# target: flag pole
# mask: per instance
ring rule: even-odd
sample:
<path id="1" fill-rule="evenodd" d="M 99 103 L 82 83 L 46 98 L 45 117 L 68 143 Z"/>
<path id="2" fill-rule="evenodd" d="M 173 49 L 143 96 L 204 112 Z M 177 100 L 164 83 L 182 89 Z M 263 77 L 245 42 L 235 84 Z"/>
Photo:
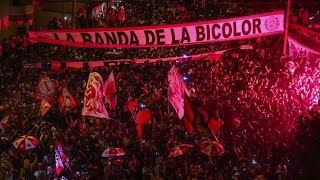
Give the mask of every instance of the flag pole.
<path id="1" fill-rule="evenodd" d="M 287 1 L 287 5 L 286 16 L 285 29 L 284 42 L 283 51 L 283 55 L 287 55 L 287 47 L 288 33 L 289 21 L 290 11 L 290 7 L 291 1 L 289 0 Z"/>
<path id="2" fill-rule="evenodd" d="M 219 142 L 219 141 L 215 134 L 213 134 L 214 139 L 215 137 L 216 142 L 220 143 Z"/>

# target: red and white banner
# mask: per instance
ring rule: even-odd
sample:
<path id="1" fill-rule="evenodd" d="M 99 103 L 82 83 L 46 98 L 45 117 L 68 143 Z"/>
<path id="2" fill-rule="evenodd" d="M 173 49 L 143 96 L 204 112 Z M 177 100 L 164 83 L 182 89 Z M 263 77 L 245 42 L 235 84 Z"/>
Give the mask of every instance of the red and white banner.
<path id="1" fill-rule="evenodd" d="M 104 90 L 105 102 L 109 104 L 109 108 L 112 110 L 115 110 L 117 101 L 116 90 L 116 85 L 115 83 L 113 71 L 112 71 L 104 85 Z"/>
<path id="2" fill-rule="evenodd" d="M 284 11 L 276 11 L 278 12 L 273 12 L 242 17 L 218 20 L 181 24 L 157 26 L 125 27 L 127 28 L 110 28 L 88 29 L 66 30 L 52 30 L 30 31 L 28 32 L 31 42 L 38 43 L 36 42 L 71 46 L 94 48 L 139 48 L 150 47 L 173 46 L 182 46 L 196 44 L 212 43 L 217 42 L 235 40 L 239 40 L 283 33 L 284 29 Z"/>
<path id="3" fill-rule="evenodd" d="M 100 74 L 96 72 L 92 72 L 94 73 L 90 73 L 85 92 L 84 101 L 84 106 L 82 110 L 82 115 L 87 116 L 92 116 L 101 118 L 105 118 L 109 119 L 108 113 L 103 103 L 103 82 L 102 78 Z"/>
<path id="4" fill-rule="evenodd" d="M 178 115 L 180 119 L 184 116 L 184 93 L 187 92 L 185 93 L 189 96 L 190 94 L 184 83 L 181 75 L 176 67 L 174 65 L 168 73 L 168 80 L 170 84 L 168 90 L 168 98 L 170 102 L 174 108 Z"/>
<path id="5" fill-rule="evenodd" d="M 65 112 L 71 110 L 76 107 L 76 104 L 73 97 L 69 91 L 66 86 L 66 83 L 64 82 L 62 82 L 60 86 L 59 95 L 58 101 L 60 109 Z"/>
<path id="6" fill-rule="evenodd" d="M 57 96 L 58 85 L 58 81 L 52 79 L 46 76 L 40 76 L 40 77 L 36 86 L 36 89 L 34 97 L 35 99 L 40 100 L 45 99 L 50 103 L 54 102 Z"/>
<path id="7" fill-rule="evenodd" d="M 320 52 L 318 52 L 298 42 L 294 39 L 288 36 L 289 51 L 289 55 L 292 56 L 308 56 L 312 54 L 316 54 L 319 55 L 320 53 Z"/>
<path id="8" fill-rule="evenodd" d="M 65 168 L 69 168 L 70 166 L 68 157 L 64 154 L 64 152 L 62 148 L 62 144 L 61 143 L 57 141 L 56 143 L 55 152 L 55 158 L 54 171 L 56 175 L 59 175 Z"/>
<path id="9" fill-rule="evenodd" d="M 304 46 L 309 48 L 317 52 L 320 52 L 320 33 L 318 33 L 304 27 L 294 24 L 290 24 L 289 29 L 289 36 L 297 42 L 304 45 Z"/>

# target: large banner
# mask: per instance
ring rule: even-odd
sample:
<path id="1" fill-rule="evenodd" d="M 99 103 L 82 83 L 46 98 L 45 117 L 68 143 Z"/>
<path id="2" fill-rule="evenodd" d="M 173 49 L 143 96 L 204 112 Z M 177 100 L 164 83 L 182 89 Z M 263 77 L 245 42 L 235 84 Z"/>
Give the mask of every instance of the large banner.
<path id="1" fill-rule="evenodd" d="M 318 52 L 310 48 L 309 48 L 302 44 L 298 42 L 294 39 L 289 36 L 288 37 L 289 51 L 289 55 L 292 56 L 303 56 L 316 55 L 320 55 L 320 52 Z"/>
<path id="2" fill-rule="evenodd" d="M 289 27 L 289 36 L 297 42 L 304 45 L 304 46 L 313 50 L 317 52 L 320 52 L 320 33 L 318 33 L 304 27 L 297 25 L 291 24 Z"/>
<path id="3" fill-rule="evenodd" d="M 139 27 L 117 28 L 82 29 L 72 30 L 54 30 L 28 31 L 31 42 L 37 42 L 62 45 L 92 48 L 134 48 L 149 47 L 172 46 L 180 46 L 196 44 L 210 43 L 223 41 L 238 40 L 283 33 L 284 29 L 284 11 L 277 11 L 279 12 L 274 12 L 241 17 L 235 18 L 192 23 L 157 26 L 145 26 Z"/>

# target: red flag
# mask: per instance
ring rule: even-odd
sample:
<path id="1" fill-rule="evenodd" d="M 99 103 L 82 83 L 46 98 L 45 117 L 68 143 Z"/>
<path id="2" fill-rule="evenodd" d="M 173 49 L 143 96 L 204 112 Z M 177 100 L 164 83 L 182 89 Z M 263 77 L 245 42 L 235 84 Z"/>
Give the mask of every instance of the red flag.
<path id="1" fill-rule="evenodd" d="M 142 130 L 141 126 L 145 123 L 151 120 L 151 114 L 149 110 L 147 109 L 140 111 L 136 116 L 137 126 L 136 126 L 138 134 L 139 139 L 141 140 L 142 138 Z"/>
<path id="2" fill-rule="evenodd" d="M 136 101 L 131 101 L 127 102 L 127 106 L 132 115 L 134 114 L 134 109 L 135 111 L 138 107 L 138 101 L 134 100 Z"/>
<path id="3" fill-rule="evenodd" d="M 124 6 L 120 6 L 119 11 L 119 20 L 120 22 L 124 22 L 125 20 L 125 10 Z"/>
<path id="4" fill-rule="evenodd" d="M 208 124 L 208 127 L 213 135 L 216 135 L 222 125 L 222 122 L 214 119 L 212 118 Z"/>
<path id="5" fill-rule="evenodd" d="M 151 114 L 149 110 L 147 109 L 140 111 L 136 116 L 137 124 L 140 125 L 141 125 L 151 120 Z"/>
<path id="6" fill-rule="evenodd" d="M 216 135 L 222 124 L 222 122 L 220 121 L 215 120 L 215 118 L 211 115 L 209 111 L 203 107 L 199 106 L 194 106 L 191 104 L 189 99 L 185 95 L 184 104 L 184 112 L 185 110 L 184 121 L 185 127 L 187 132 L 191 133 L 195 131 L 199 133 L 201 133 L 209 137 L 213 136 L 211 135 Z"/>
<path id="7" fill-rule="evenodd" d="M 114 75 L 112 71 L 104 85 L 104 90 L 105 102 L 109 104 L 110 109 L 115 110 L 116 106 L 117 99 L 116 94 L 116 86 L 114 78 Z"/>
<path id="8" fill-rule="evenodd" d="M 58 82 L 58 81 L 52 79 L 46 76 L 40 76 L 40 77 L 37 83 L 34 98 L 38 100 L 46 99 L 49 103 L 53 103 L 55 100 L 57 96 Z"/>
<path id="9" fill-rule="evenodd" d="M 69 166 L 69 161 L 68 157 L 64 154 L 63 150 L 62 145 L 60 142 L 56 141 L 55 155 L 55 159 L 54 170 L 55 174 L 58 175 L 66 168 L 69 168 L 70 164 Z"/>
<path id="10" fill-rule="evenodd" d="M 64 111 L 65 112 L 72 109 L 76 107 L 76 104 L 71 94 L 68 90 L 66 86 L 66 83 L 64 82 L 62 82 L 60 86 L 59 96 L 58 101 L 60 109 Z"/>
<path id="11" fill-rule="evenodd" d="M 185 127 L 187 132 L 191 133 L 194 131 L 194 127 L 193 123 L 194 125 L 195 114 L 193 108 L 190 103 L 189 100 L 189 99 L 185 94 L 184 99 L 184 110 L 185 112 L 183 120 L 184 120 Z"/>
<path id="12" fill-rule="evenodd" d="M 102 78 L 100 74 L 96 72 L 92 72 L 94 73 L 90 73 L 87 84 L 85 92 L 84 102 L 84 106 L 82 110 L 82 115 L 87 116 L 92 116 L 101 118 L 105 118 L 109 119 L 108 113 L 104 105 L 102 100 L 103 96 L 103 82 Z"/>

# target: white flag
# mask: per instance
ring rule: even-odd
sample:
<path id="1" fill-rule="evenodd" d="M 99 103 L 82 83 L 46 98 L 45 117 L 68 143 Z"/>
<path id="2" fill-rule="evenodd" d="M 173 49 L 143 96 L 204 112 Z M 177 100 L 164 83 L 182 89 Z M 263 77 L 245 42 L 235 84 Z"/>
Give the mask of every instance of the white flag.
<path id="1" fill-rule="evenodd" d="M 170 102 L 174 108 L 178 115 L 180 119 L 184 116 L 184 93 L 186 92 L 187 95 L 190 96 L 190 93 L 186 87 L 181 75 L 178 71 L 178 70 L 174 65 L 168 73 L 168 78 L 170 85 L 169 84 L 168 94 L 168 98 Z"/>

